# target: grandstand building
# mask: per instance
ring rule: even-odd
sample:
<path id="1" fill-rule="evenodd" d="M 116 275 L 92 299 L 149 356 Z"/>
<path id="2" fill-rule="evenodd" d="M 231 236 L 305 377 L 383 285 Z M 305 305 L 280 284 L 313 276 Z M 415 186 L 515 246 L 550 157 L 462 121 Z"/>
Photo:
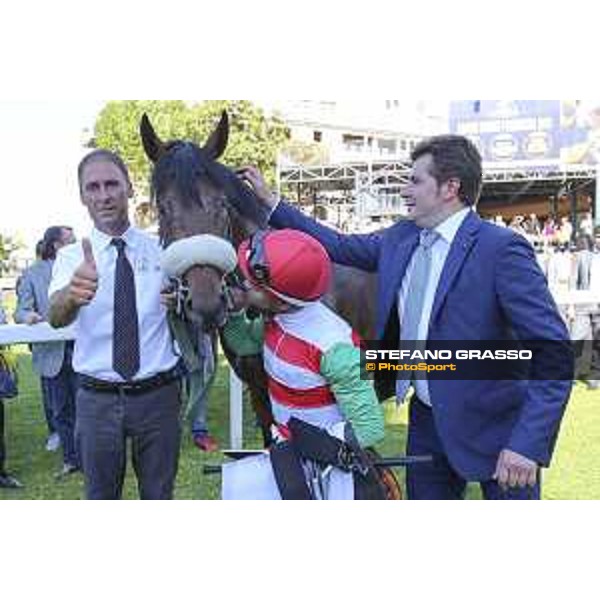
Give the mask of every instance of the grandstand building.
<path id="1" fill-rule="evenodd" d="M 262 103 L 268 109 L 279 114 L 290 128 L 292 144 L 296 143 L 316 146 L 321 149 L 320 156 L 327 158 L 322 164 L 333 164 L 408 158 L 412 149 L 421 138 L 439 131 L 444 121 L 443 115 L 436 115 L 434 109 L 424 102 L 408 103 L 397 100 L 327 101 L 321 100 L 291 100 Z M 282 165 L 291 166 L 298 163 L 291 151 L 283 151 L 281 159 Z"/>
<path id="2" fill-rule="evenodd" d="M 585 137 L 585 133 L 568 131 L 564 121 L 573 101 L 471 101 L 456 103 L 446 108 L 420 103 L 408 106 L 400 101 L 386 100 L 363 104 L 323 101 L 292 101 L 278 105 L 280 114 L 290 125 L 293 140 L 325 145 L 327 159 L 320 164 L 300 164 L 284 154 L 279 164 L 279 183 L 282 191 L 301 204 L 311 206 L 316 215 L 338 224 L 351 216 L 360 220 L 382 221 L 402 218 L 404 211 L 400 190 L 410 174 L 410 152 L 419 140 L 435 134 L 451 131 L 468 136 L 478 145 L 484 157 L 485 174 L 483 195 L 478 210 L 487 219 L 501 214 L 506 220 L 518 215 L 536 214 L 540 217 L 570 216 L 575 226 L 583 213 L 593 212 L 596 224 L 600 226 L 600 208 L 596 194 L 598 175 L 597 165 L 593 161 L 565 159 L 561 144 L 576 134 Z"/>

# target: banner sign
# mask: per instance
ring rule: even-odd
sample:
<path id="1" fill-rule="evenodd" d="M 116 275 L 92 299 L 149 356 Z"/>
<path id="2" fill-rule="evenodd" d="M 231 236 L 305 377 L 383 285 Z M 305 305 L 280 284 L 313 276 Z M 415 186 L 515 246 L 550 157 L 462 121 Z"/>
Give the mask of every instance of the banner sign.
<path id="1" fill-rule="evenodd" d="M 450 132 L 470 138 L 479 148 L 485 163 L 500 166 L 554 165 L 560 163 L 562 138 L 561 133 L 561 100 L 477 100 L 452 102 L 450 108 Z"/>

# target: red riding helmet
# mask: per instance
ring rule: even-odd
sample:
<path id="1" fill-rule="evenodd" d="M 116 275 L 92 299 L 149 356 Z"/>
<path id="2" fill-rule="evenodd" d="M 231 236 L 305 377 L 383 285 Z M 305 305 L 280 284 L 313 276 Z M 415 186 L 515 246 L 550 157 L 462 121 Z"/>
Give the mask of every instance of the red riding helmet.
<path id="1" fill-rule="evenodd" d="M 322 245 L 313 238 L 301 232 L 290 230 L 281 230 L 277 231 L 260 231 L 241 245 L 238 254 L 239 263 L 244 276 L 254 284 L 263 287 L 285 301 L 292 303 L 308 303 L 317 301 L 328 291 L 332 276 L 332 268 L 330 259 Z"/>

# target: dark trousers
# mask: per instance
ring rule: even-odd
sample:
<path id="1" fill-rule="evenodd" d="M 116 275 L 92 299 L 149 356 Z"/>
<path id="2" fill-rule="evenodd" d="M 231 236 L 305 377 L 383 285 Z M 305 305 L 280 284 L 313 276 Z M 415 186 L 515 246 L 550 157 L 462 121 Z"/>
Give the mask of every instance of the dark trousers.
<path id="1" fill-rule="evenodd" d="M 56 426 L 55 424 L 52 403 L 52 394 L 50 388 L 52 378 L 41 377 L 41 387 L 43 406 L 45 420 L 50 436 L 56 432 Z"/>
<path id="2" fill-rule="evenodd" d="M 164 500 L 172 498 L 178 465 L 181 432 L 180 423 L 181 402 L 180 397 L 180 385 L 177 381 L 154 390 L 134 395 L 99 392 L 81 388 L 77 394 L 77 414 L 76 433 L 86 485 L 86 493 L 89 500 L 121 499 L 127 463 L 127 440 L 131 439 L 132 463 L 137 479 L 140 498 L 148 500 Z"/>
<path id="3" fill-rule="evenodd" d="M 5 412 L 4 403 L 0 398 L 0 476 L 3 476 L 5 473 L 6 445 L 5 447 Z"/>
<path id="4" fill-rule="evenodd" d="M 432 410 L 416 398 L 411 402 L 408 447 L 408 455 L 434 455 L 434 463 L 419 465 L 409 467 L 407 471 L 407 492 L 410 500 L 459 500 L 464 499 L 468 482 L 461 477 L 453 468 L 446 457 L 444 449 L 436 429 Z M 486 500 L 539 500 L 541 496 L 541 490 L 539 484 L 534 488 L 504 490 L 494 481 L 480 482 L 483 495 Z"/>
<path id="5" fill-rule="evenodd" d="M 45 379 L 46 387 L 53 413 L 53 419 L 56 430 L 60 438 L 64 463 L 80 467 L 80 460 L 76 449 L 75 438 L 76 405 L 77 377 L 72 368 L 71 353 L 67 351 L 63 365 L 59 374 L 55 377 Z"/>

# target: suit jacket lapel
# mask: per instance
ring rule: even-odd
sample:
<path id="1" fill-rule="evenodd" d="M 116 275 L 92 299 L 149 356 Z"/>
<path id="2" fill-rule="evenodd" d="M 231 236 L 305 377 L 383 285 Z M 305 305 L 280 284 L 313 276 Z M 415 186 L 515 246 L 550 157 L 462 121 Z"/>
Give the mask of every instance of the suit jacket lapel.
<path id="1" fill-rule="evenodd" d="M 399 241 L 393 253 L 392 260 L 389 264 L 390 268 L 384 273 L 380 275 L 388 279 L 382 288 L 386 291 L 382 314 L 380 313 L 379 334 L 383 335 L 390 317 L 390 313 L 393 308 L 408 266 L 419 241 L 419 229 L 414 226 L 414 231 L 409 234 L 403 239 Z"/>
<path id="2" fill-rule="evenodd" d="M 439 283 L 431 316 L 431 323 L 435 320 L 455 280 L 459 274 L 476 240 L 476 236 L 481 226 L 481 220 L 476 213 L 471 213 L 465 220 L 457 233 L 449 252 Z"/>

